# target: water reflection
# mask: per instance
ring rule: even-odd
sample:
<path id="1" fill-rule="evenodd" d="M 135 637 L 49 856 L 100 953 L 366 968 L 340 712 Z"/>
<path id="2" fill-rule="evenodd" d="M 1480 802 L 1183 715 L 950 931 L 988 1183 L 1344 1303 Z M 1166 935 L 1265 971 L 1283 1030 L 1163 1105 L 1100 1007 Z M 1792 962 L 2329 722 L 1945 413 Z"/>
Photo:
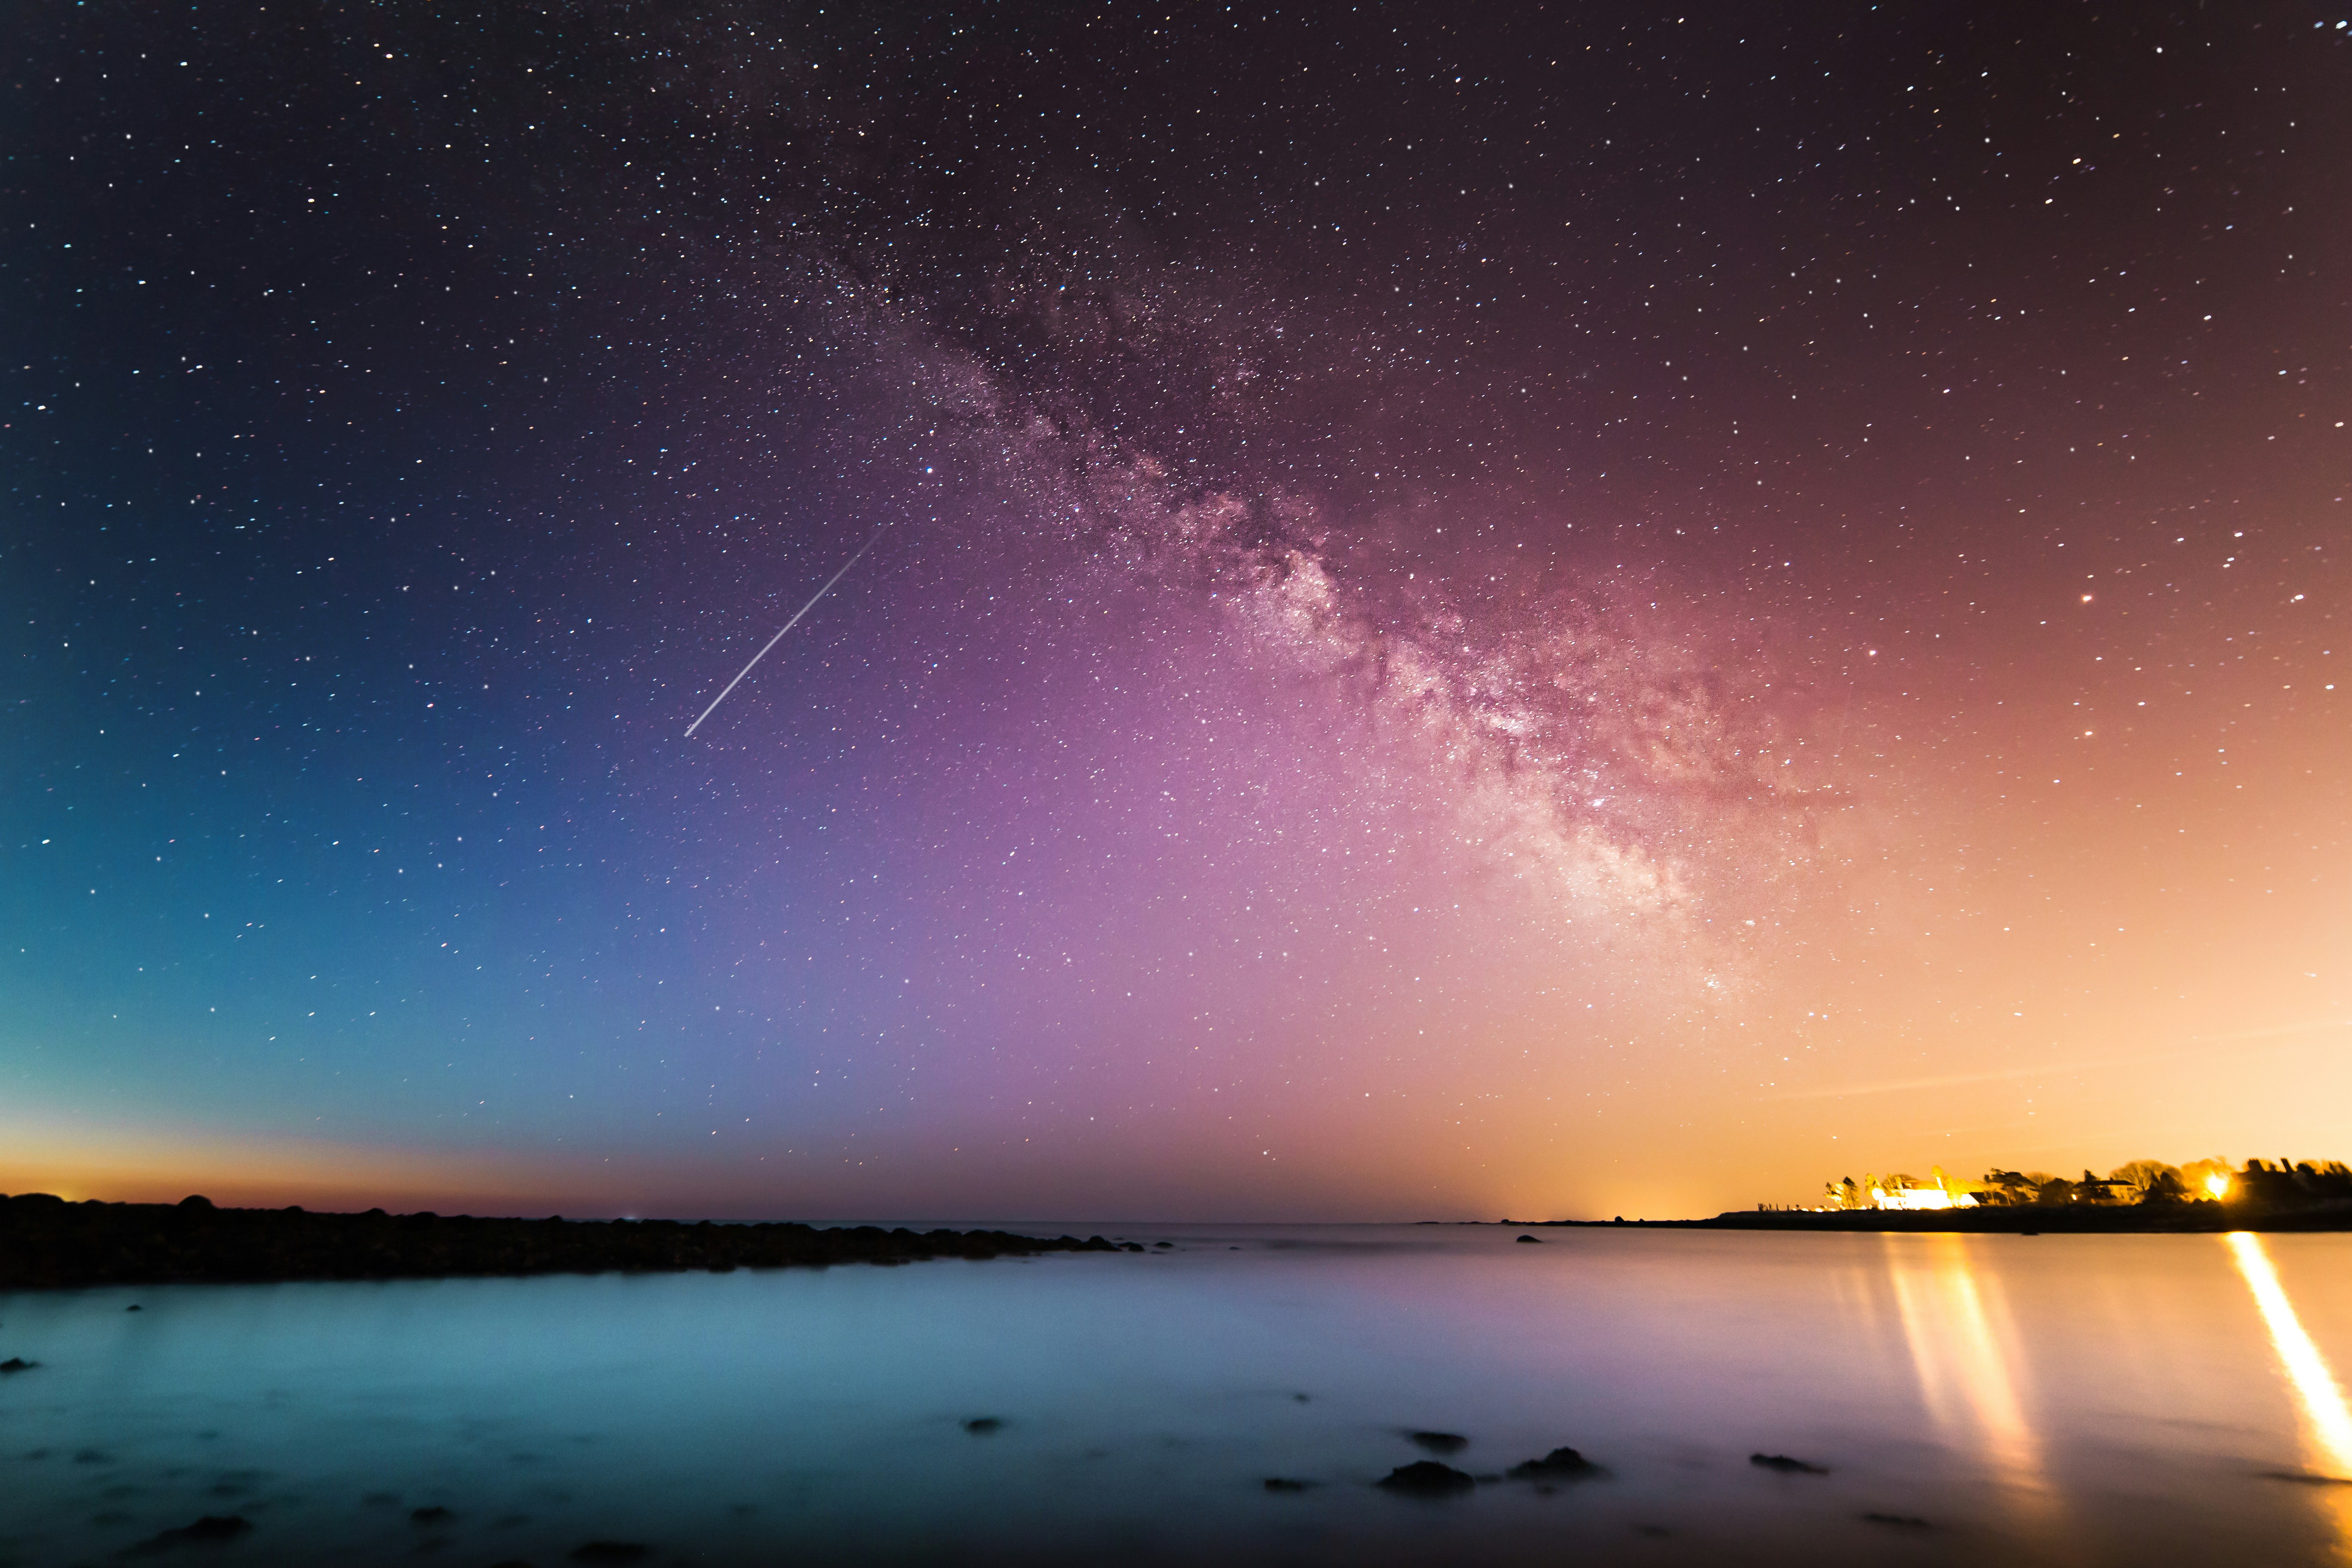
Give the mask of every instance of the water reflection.
<path id="1" fill-rule="evenodd" d="M 2280 1363 L 2294 1396 L 2302 1422 L 2310 1468 L 2333 1480 L 2352 1483 L 2352 1413 L 2326 1358 L 2305 1331 L 2258 1234 L 2235 1231 L 2225 1237 L 2240 1272 L 2254 1298 Z M 2352 1489 L 2329 1487 L 2328 1507 L 2337 1533 L 2339 1560 L 2352 1563 Z"/>
<path id="2" fill-rule="evenodd" d="M 0 1297 L 0 1352 L 40 1364 L 0 1382 L 0 1568 L 110 1563 L 205 1516 L 240 1514 L 254 1530 L 223 1562 L 406 1565 L 436 1547 L 452 1563 L 564 1562 L 592 1540 L 649 1542 L 656 1559 L 746 1567 L 1220 1563 L 1225 1568 L 1381 1568 L 1447 1562 L 1843 1568 L 2336 1563 L 2352 1536 L 2352 1487 L 2282 1483 L 2279 1469 L 2352 1474 L 2344 1396 L 2313 1347 L 2352 1322 L 2352 1235 L 2214 1246 L 2203 1237 L 1994 1238 L 1544 1231 L 1535 1246 L 1495 1227 L 1138 1228 L 1150 1254 L 912 1268 L 24 1293 Z M 1567 1443 L 1606 1467 L 1586 1483 L 1550 1489 L 1504 1479 L 1426 1508 L 1376 1487 L 1391 1468 L 1425 1457 L 1407 1435 L 1424 1428 L 1465 1434 L 1465 1468 L 1485 1476 Z M 1827 1474 L 1755 1466 L 1756 1452 L 1794 1455 Z M 1269 1476 L 1314 1483 L 1270 1493 Z"/>
<path id="3" fill-rule="evenodd" d="M 1904 1331 L 1929 1413 L 1955 1446 L 1988 1454 L 2005 1482 L 2038 1489 L 2044 1470 L 2039 1441 L 2023 1411 L 2000 1335 L 1997 1333 L 1969 1254 L 1972 1238 L 1952 1233 L 1920 1237 L 1885 1236 L 1888 1263 Z"/>
<path id="4" fill-rule="evenodd" d="M 2005 1493 L 2011 1528 L 2047 1549 L 2056 1548 L 2062 1532 L 2059 1500 L 2050 1481 L 2041 1436 L 2028 1417 L 2019 1389 L 2018 1363 L 1997 1298 L 1989 1307 L 1987 1295 L 1998 1288 L 1979 1269 L 1976 1253 L 1984 1238 L 1947 1233 L 1916 1237 L 1884 1236 L 1898 1312 L 1926 1405 L 1946 1445 L 1956 1452 L 1983 1455 Z"/>

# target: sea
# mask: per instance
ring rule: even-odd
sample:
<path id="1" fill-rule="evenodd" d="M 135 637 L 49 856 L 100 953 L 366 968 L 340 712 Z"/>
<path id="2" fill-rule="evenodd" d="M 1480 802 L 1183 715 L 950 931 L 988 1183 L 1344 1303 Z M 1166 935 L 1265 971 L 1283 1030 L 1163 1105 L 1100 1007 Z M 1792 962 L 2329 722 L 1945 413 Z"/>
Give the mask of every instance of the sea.
<path id="1" fill-rule="evenodd" d="M 1210 1564 L 2285 1564 L 2352 1563 L 2352 1236 L 1826 1235 L 1477 1226 L 1170 1226 L 993 1222 L 1038 1234 L 1114 1235 L 1146 1251 L 805 1270 L 141 1288 L 0 1294 L 0 1354 L 37 1364 L 0 1377 L 0 1564 L 239 1563 Z M 1442 1464 L 1471 1479 L 1436 1493 L 1380 1484 L 1413 1463 Z M 1591 1468 L 1528 1480 L 1510 1469 L 1566 1447 Z"/>

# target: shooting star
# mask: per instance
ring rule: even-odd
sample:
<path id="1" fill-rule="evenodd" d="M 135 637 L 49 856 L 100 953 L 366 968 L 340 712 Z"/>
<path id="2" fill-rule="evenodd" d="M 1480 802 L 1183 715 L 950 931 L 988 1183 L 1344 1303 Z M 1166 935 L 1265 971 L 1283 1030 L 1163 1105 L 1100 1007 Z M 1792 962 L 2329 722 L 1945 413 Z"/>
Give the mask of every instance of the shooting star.
<path id="1" fill-rule="evenodd" d="M 700 725 L 761 659 L 847 573 L 881 536 L 883 530 L 878 527 L 871 537 L 811 597 L 751 658 L 685 732 L 689 739 Z"/>

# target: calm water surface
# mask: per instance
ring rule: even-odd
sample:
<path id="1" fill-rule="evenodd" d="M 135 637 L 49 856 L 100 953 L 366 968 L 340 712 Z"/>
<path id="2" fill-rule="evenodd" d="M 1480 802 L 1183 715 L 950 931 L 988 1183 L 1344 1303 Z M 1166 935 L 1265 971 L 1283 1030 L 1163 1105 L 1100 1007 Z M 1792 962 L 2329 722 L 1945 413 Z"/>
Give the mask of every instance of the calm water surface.
<path id="1" fill-rule="evenodd" d="M 0 1352 L 42 1363 L 0 1381 L 0 1564 L 105 1563 L 202 1515 L 241 1514 L 255 1528 L 224 1547 L 161 1547 L 163 1561 L 561 1563 L 591 1540 L 646 1543 L 646 1563 L 2352 1563 L 2352 1427 L 2340 1375 L 2352 1368 L 2352 1237 L 1959 1237 L 1546 1230 L 1539 1247 L 1492 1227 L 1123 1227 L 1120 1235 L 1177 1244 L 1167 1253 L 761 1273 L 157 1289 L 0 1296 Z M 1433 1502 L 1374 1489 L 1427 1427 L 1470 1438 L 1448 1461 L 1482 1477 L 1569 1444 L 1605 1467 L 1592 1479 L 1548 1489 L 1505 1480 Z M 1778 1474 L 1749 1464 L 1759 1449 L 1827 1466 L 1828 1475 Z M 1303 1492 L 1268 1493 L 1268 1476 L 1314 1482 Z"/>

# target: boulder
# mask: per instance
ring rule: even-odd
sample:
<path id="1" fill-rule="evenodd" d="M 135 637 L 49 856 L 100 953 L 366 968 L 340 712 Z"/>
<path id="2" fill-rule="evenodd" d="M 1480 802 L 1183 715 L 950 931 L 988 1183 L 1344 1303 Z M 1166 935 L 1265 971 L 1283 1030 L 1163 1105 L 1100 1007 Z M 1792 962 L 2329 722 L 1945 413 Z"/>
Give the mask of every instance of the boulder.
<path id="1" fill-rule="evenodd" d="M 1573 1447 L 1563 1447 L 1553 1449 L 1542 1458 L 1525 1461 L 1511 1468 L 1507 1473 L 1510 1479 L 1527 1480 L 1553 1480 L 1586 1477 L 1597 1472 L 1598 1467 Z"/>
<path id="2" fill-rule="evenodd" d="M 1468 1446 L 1467 1436 L 1449 1432 L 1422 1430 L 1409 1433 L 1407 1437 L 1415 1445 L 1433 1453 L 1449 1454 L 1458 1452 Z"/>
<path id="3" fill-rule="evenodd" d="M 1751 1454 L 1749 1462 L 1753 1466 L 1788 1474 L 1825 1475 L 1829 1473 L 1828 1468 L 1785 1455 L 1769 1455 L 1759 1452 Z"/>
<path id="4" fill-rule="evenodd" d="M 1431 1460 L 1422 1460 L 1396 1468 L 1376 1484 L 1382 1489 L 1397 1492 L 1430 1496 L 1446 1495 L 1474 1489 L 1476 1485 L 1475 1478 L 1452 1467 Z"/>

